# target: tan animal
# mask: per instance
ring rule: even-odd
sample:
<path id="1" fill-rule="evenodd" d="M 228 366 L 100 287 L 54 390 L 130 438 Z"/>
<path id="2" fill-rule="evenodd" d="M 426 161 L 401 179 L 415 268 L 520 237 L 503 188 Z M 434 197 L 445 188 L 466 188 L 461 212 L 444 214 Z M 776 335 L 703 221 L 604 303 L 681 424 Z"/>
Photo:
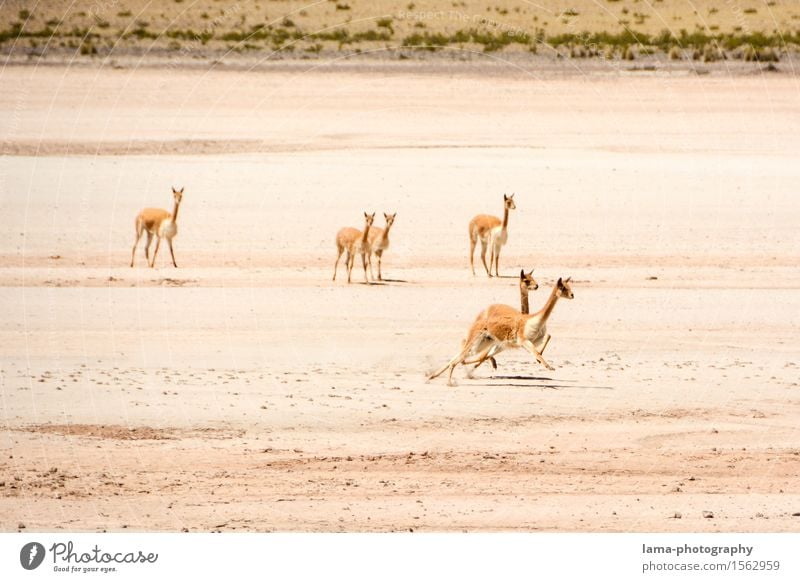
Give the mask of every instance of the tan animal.
<path id="1" fill-rule="evenodd" d="M 492 278 L 491 268 L 494 264 L 495 270 L 498 277 L 500 248 L 507 243 L 507 232 L 509 211 L 517 208 L 513 200 L 514 194 L 508 196 L 504 194 L 504 216 L 502 222 L 498 217 L 490 215 L 477 215 L 469 222 L 470 252 L 470 263 L 473 275 L 475 275 L 474 262 L 474 252 L 476 244 L 480 239 L 481 247 L 481 259 L 488 276 Z M 487 246 L 491 242 L 492 244 L 492 253 L 489 266 L 485 263 Z"/>
<path id="2" fill-rule="evenodd" d="M 526 315 L 507 305 L 498 304 L 492 305 L 479 314 L 470 329 L 461 351 L 444 366 L 429 376 L 431 380 L 442 374 L 445 370 L 449 370 L 448 384 L 453 386 L 452 375 L 455 367 L 460 364 L 468 365 L 474 363 L 479 364 L 507 348 L 525 348 L 545 367 L 550 370 L 555 369 L 543 359 L 542 352 L 549 339 L 546 329 L 546 323 L 560 297 L 574 299 L 574 294 L 570 285 L 570 278 L 564 279 L 559 278 L 543 309 L 533 314 Z"/>
<path id="3" fill-rule="evenodd" d="M 162 238 L 166 238 L 170 249 L 173 265 L 177 268 L 172 241 L 177 233 L 177 217 L 183 194 L 184 188 L 178 190 L 172 187 L 174 202 L 173 212 L 171 213 L 163 209 L 153 208 L 144 208 L 137 216 L 135 221 L 136 239 L 133 246 L 130 266 L 134 267 L 135 252 L 143 232 L 147 231 L 147 239 L 145 249 L 145 255 L 150 267 L 153 268 Z M 154 235 L 157 239 L 156 245 L 151 262 L 149 255 L 149 249 Z"/>
<path id="4" fill-rule="evenodd" d="M 376 255 L 378 259 L 378 281 L 383 281 L 381 267 L 383 252 L 389 248 L 389 232 L 392 226 L 396 216 L 396 212 L 391 215 L 384 213 L 385 223 L 385 228 L 371 228 L 368 237 L 369 249 L 367 254 L 371 279 L 375 280 L 372 267 L 372 254 Z"/>
<path id="5" fill-rule="evenodd" d="M 335 282 L 339 260 L 344 252 L 347 251 L 346 260 L 346 266 L 348 277 L 348 283 L 351 283 L 351 274 L 356 254 L 361 255 L 364 272 L 365 283 L 368 283 L 367 274 L 366 254 L 368 249 L 368 239 L 370 228 L 374 221 L 375 213 L 370 215 L 364 212 L 365 222 L 365 227 L 363 232 L 351 227 L 345 227 L 338 231 L 336 238 L 336 244 L 338 252 L 334 272 L 333 279 Z"/>
<path id="6" fill-rule="evenodd" d="M 527 275 L 522 268 L 520 274 L 519 286 L 520 292 L 520 312 L 523 314 L 529 314 L 529 289 L 537 290 L 539 286 L 532 276 L 533 268 Z M 495 359 L 491 356 L 487 357 L 495 371 L 497 368 L 497 364 Z M 473 370 L 481 365 L 482 362 L 478 362 Z"/>
<path id="7" fill-rule="evenodd" d="M 519 285 L 520 291 L 520 311 L 524 314 L 529 314 L 529 300 L 528 298 L 530 289 L 537 290 L 539 286 L 537 282 L 532 278 L 533 268 L 527 275 L 521 268 Z"/>

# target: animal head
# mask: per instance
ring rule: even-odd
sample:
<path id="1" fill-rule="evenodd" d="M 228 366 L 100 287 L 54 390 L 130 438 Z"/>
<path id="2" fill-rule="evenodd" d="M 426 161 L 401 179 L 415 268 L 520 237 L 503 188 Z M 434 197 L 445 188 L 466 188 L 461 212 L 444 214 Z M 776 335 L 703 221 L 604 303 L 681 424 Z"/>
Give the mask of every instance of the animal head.
<path id="1" fill-rule="evenodd" d="M 516 206 L 513 199 L 515 194 L 508 196 L 504 193 L 504 204 L 506 209 L 516 209 Z"/>
<path id="2" fill-rule="evenodd" d="M 384 213 L 384 216 L 387 230 L 391 225 L 392 225 L 395 219 L 397 213 L 395 212 L 396 213 L 389 215 L 391 214 Z"/>
<path id="3" fill-rule="evenodd" d="M 375 216 L 374 211 L 371 215 L 366 212 L 364 212 L 365 222 L 365 224 L 367 228 L 372 226 Z"/>
<path id="4" fill-rule="evenodd" d="M 571 288 L 571 277 L 567 277 L 566 279 L 559 278 L 557 282 L 558 295 L 565 298 L 570 299 L 574 299 L 574 294 Z"/>
<path id="5" fill-rule="evenodd" d="M 177 190 L 173 185 L 172 190 L 173 196 L 176 203 L 176 204 L 180 204 L 183 194 L 184 190 L 184 186 L 179 190 Z"/>
<path id="6" fill-rule="evenodd" d="M 536 282 L 532 276 L 533 270 L 526 274 L 522 268 L 520 274 L 520 288 L 526 290 L 534 289 L 533 290 L 538 289 L 538 282 Z"/>

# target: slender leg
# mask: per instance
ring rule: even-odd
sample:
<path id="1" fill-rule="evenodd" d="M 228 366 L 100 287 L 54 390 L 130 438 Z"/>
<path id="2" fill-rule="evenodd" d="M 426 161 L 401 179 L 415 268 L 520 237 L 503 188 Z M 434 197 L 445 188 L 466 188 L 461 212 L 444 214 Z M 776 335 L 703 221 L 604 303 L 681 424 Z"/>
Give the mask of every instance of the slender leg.
<path id="1" fill-rule="evenodd" d="M 453 358 L 449 362 L 429 376 L 429 379 L 433 379 L 441 375 L 444 371 L 449 369 L 448 381 L 448 385 L 453 385 L 452 380 L 452 375 L 455 368 L 458 364 L 463 362 L 466 357 L 476 348 L 482 348 L 481 343 L 492 340 L 483 334 L 479 334 L 475 337 L 467 340 L 462 350 Z"/>
<path id="2" fill-rule="evenodd" d="M 491 354 L 497 353 L 495 350 L 497 344 L 491 344 L 474 358 L 463 360 L 462 364 L 466 366 L 475 363 L 475 366 L 466 373 L 469 378 L 473 378 L 474 371 L 487 359 L 493 362 L 495 361 Z M 496 369 L 496 362 L 493 368 Z"/>
<path id="3" fill-rule="evenodd" d="M 340 246 L 337 247 L 338 253 L 337 258 L 335 263 L 335 267 L 333 277 L 333 281 L 335 281 L 338 267 L 338 264 L 344 251 L 344 248 Z"/>
<path id="4" fill-rule="evenodd" d="M 429 377 L 430 380 L 434 379 L 450 368 L 450 376 L 452 376 L 452 368 L 453 368 L 468 355 L 475 341 L 466 344 L 464 348 L 453 358 L 449 362 L 433 373 Z"/>
<path id="5" fill-rule="evenodd" d="M 369 268 L 369 273 L 370 277 L 374 282 L 375 278 L 372 263 L 372 254 L 371 252 L 367 254 L 367 261 Z"/>
<path id="6" fill-rule="evenodd" d="M 475 275 L 474 262 L 474 253 L 477 240 L 470 234 L 470 264 L 473 276 Z"/>
<path id="7" fill-rule="evenodd" d="M 481 365 L 484 361 L 491 360 L 494 369 L 497 369 L 496 361 L 493 356 L 503 351 L 503 349 L 500 344 L 494 343 L 489 345 L 487 349 L 470 359 L 465 359 L 463 362 L 464 365 L 469 365 L 475 363 L 473 370 Z"/>
<path id="8" fill-rule="evenodd" d="M 367 274 L 367 261 L 366 254 L 363 250 L 361 253 L 362 262 L 364 273 L 364 277 L 365 283 L 369 284 L 369 280 Z"/>
<path id="9" fill-rule="evenodd" d="M 135 252 L 142 234 L 142 230 L 137 227 L 137 233 L 134 245 L 133 244 L 132 256 L 130 266 L 132 267 L 134 266 Z"/>
<path id="10" fill-rule="evenodd" d="M 449 369 L 448 380 L 448 386 L 454 386 L 455 384 L 452 379 L 452 376 L 455 368 L 459 363 L 464 364 L 467 355 L 472 352 L 483 352 L 490 351 L 494 346 L 494 341 L 491 337 L 481 333 L 471 342 L 466 342 L 468 345 L 467 350 L 463 357 L 458 361 L 451 364 Z M 488 348 L 484 348 L 487 344 L 488 341 Z"/>
<path id="11" fill-rule="evenodd" d="M 549 370 L 555 370 L 552 366 L 545 361 L 540 352 L 536 350 L 535 346 L 527 339 L 523 344 L 523 345 L 529 352 L 533 354 L 536 359 L 545 367 Z"/>
<path id="12" fill-rule="evenodd" d="M 481 238 L 481 259 L 484 267 L 488 276 L 490 277 L 492 276 L 488 267 L 487 268 L 486 260 L 487 242 Z"/>
<path id="13" fill-rule="evenodd" d="M 153 238 L 153 234 L 149 231 L 147 233 L 147 239 L 145 249 L 146 262 L 150 265 L 150 260 L 149 251 Z"/>
<path id="14" fill-rule="evenodd" d="M 348 283 L 352 282 L 351 281 L 351 274 L 353 266 L 354 260 L 354 253 L 349 249 L 347 250 L 346 261 L 348 277 Z"/>
<path id="15" fill-rule="evenodd" d="M 544 351 L 548 344 L 551 338 L 551 336 L 552 335 L 548 334 L 545 339 L 542 347 L 539 351 L 542 355 L 544 352 Z"/>
<path id="16" fill-rule="evenodd" d="M 161 240 L 161 237 L 159 236 L 156 241 L 156 245 L 154 251 L 152 261 L 150 267 L 154 268 L 155 263 Z"/>
<path id="17" fill-rule="evenodd" d="M 172 239 L 168 239 L 169 247 L 174 267 L 176 268 L 179 266 L 177 266 L 174 254 L 173 248 Z"/>
<path id="18" fill-rule="evenodd" d="M 489 361 L 492 366 L 493 370 L 497 370 L 498 368 L 496 360 L 493 356 L 487 356 L 479 361 L 472 360 L 468 362 L 465 360 L 464 365 L 475 363 L 475 366 L 468 372 L 468 376 L 472 378 L 472 373 L 486 361 Z"/>
<path id="19" fill-rule="evenodd" d="M 382 276 L 381 266 L 382 262 L 382 255 L 383 251 L 379 249 L 376 253 L 376 254 L 378 258 L 378 279 L 379 281 L 383 281 Z"/>
<path id="20" fill-rule="evenodd" d="M 493 249 L 494 258 L 495 264 L 495 273 L 498 278 L 500 277 L 499 272 L 499 264 L 500 250 L 501 248 L 498 244 L 497 247 Z"/>

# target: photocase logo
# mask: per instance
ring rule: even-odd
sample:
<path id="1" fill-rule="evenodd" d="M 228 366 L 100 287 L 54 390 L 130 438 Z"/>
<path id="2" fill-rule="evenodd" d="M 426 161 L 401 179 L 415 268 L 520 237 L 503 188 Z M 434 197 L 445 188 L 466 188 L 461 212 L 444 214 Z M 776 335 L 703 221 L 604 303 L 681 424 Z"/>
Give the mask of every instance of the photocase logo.
<path id="1" fill-rule="evenodd" d="M 45 549 L 43 545 L 37 542 L 31 542 L 24 545 L 20 553 L 20 562 L 23 568 L 27 570 L 33 570 L 40 566 L 45 557 Z"/>

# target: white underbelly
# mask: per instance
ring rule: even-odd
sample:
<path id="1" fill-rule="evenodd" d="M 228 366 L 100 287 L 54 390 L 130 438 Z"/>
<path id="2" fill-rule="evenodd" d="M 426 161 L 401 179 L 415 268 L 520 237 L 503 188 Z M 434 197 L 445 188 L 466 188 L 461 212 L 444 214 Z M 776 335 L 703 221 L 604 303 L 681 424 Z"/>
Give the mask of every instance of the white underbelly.
<path id="1" fill-rule="evenodd" d="M 507 231 L 505 231 L 500 227 L 496 227 L 492 232 L 491 239 L 495 245 L 505 245 L 507 241 Z"/>
<path id="2" fill-rule="evenodd" d="M 170 221 L 164 221 L 160 227 L 158 233 L 160 237 L 173 238 L 177 233 L 177 226 L 174 222 Z"/>

